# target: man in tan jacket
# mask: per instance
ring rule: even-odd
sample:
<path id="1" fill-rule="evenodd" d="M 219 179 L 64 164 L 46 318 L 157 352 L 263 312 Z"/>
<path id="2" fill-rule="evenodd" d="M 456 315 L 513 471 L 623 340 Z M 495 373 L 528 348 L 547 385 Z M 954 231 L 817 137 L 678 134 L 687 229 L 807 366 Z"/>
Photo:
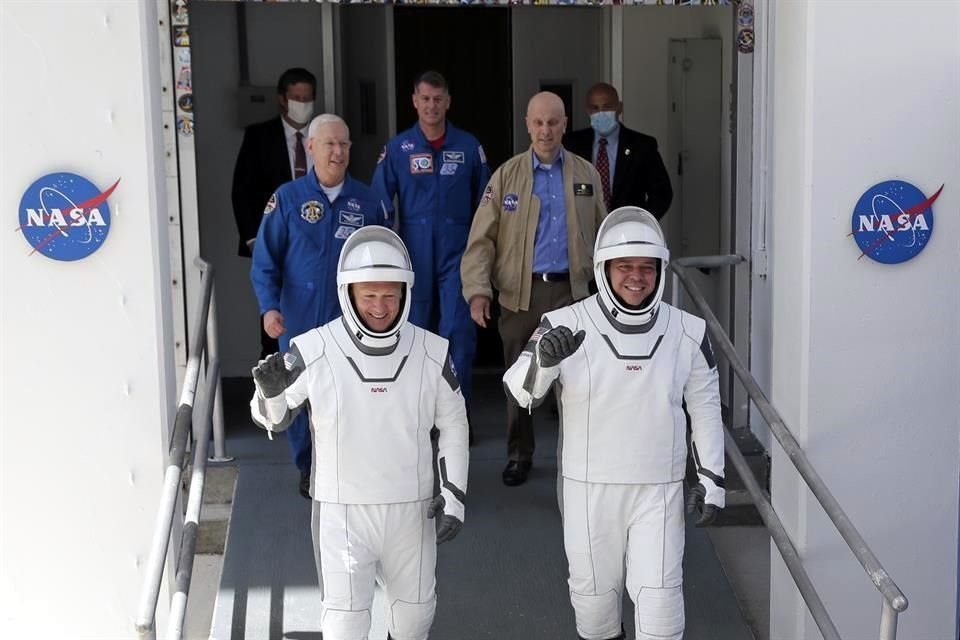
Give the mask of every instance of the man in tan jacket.
<path id="1" fill-rule="evenodd" d="M 592 255 L 596 232 L 606 214 L 599 175 L 590 162 L 563 149 L 561 143 L 567 120 L 562 100 L 554 93 L 542 92 L 533 96 L 528 104 L 526 123 L 532 141 L 531 149 L 508 160 L 493 175 L 484 192 L 474 218 L 461 265 L 463 293 L 470 306 L 473 321 L 486 328 L 494 288 L 498 291 L 501 314 L 498 327 L 503 343 L 505 363 L 515 362 L 545 313 L 587 297 L 593 275 Z M 535 445 L 531 416 L 508 398 L 508 461 L 502 480 L 510 487 L 526 482 Z"/>

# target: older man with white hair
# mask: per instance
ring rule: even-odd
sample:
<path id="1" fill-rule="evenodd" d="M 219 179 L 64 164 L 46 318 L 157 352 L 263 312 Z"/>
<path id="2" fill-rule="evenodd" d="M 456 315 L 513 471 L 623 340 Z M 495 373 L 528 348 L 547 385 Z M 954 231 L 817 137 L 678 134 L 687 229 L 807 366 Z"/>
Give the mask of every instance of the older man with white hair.
<path id="1" fill-rule="evenodd" d="M 280 186 L 267 203 L 254 246 L 251 275 L 266 333 L 278 339 L 281 351 L 288 351 L 290 338 L 330 321 L 340 314 L 336 286 L 337 261 L 344 242 L 355 230 L 367 225 L 388 225 L 387 210 L 379 194 L 347 174 L 351 145 L 349 129 L 343 119 L 333 114 L 322 114 L 313 119 L 308 130 L 308 149 L 314 161 L 314 168 L 304 176 Z M 299 418 L 287 431 L 294 461 L 300 472 L 300 493 L 309 500 L 312 469 L 310 433 L 305 418 Z"/>

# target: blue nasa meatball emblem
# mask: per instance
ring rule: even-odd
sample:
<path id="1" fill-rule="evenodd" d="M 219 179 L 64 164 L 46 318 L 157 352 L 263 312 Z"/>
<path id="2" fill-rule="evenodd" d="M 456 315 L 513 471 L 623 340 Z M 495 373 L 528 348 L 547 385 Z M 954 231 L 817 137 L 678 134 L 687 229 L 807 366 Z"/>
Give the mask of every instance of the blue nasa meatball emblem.
<path id="1" fill-rule="evenodd" d="M 82 176 L 65 172 L 45 175 L 32 183 L 21 198 L 19 210 L 19 229 L 33 250 L 31 254 L 40 253 L 52 259 L 64 261 L 73 261 L 85 258 L 97 251 L 104 243 L 109 232 L 111 221 L 111 212 L 107 200 L 119 183 L 119 179 L 105 192 Z"/>
<path id="2" fill-rule="evenodd" d="M 867 256 L 880 263 L 895 264 L 907 261 L 919 254 L 927 246 L 933 231 L 934 223 L 933 204 L 941 193 L 943 186 L 929 198 L 916 186 L 900 180 L 891 180 L 873 185 L 860 197 L 853 211 L 851 233 L 861 251 L 860 258 Z"/>

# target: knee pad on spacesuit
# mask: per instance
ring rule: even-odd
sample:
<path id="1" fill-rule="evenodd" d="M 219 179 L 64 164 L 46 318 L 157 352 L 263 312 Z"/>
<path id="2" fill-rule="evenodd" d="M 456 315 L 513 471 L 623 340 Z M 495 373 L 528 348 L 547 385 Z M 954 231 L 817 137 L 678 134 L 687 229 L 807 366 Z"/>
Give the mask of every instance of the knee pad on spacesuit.
<path id="1" fill-rule="evenodd" d="M 390 634 L 394 640 L 426 640 L 434 618 L 436 607 L 436 599 L 435 597 L 426 602 L 418 603 L 412 603 L 399 600 L 395 601 L 391 607 Z"/>
<path id="2" fill-rule="evenodd" d="M 369 610 L 351 611 L 326 608 L 323 613 L 322 624 L 323 639 L 328 640 L 366 640 L 371 626 L 371 618 Z"/>
<path id="3" fill-rule="evenodd" d="M 575 612 L 576 625 L 578 633 L 583 640 L 607 640 L 617 637 L 621 630 L 620 599 L 620 594 L 613 589 L 603 594 L 595 595 L 586 595 L 570 591 L 571 603 Z"/>
<path id="4" fill-rule="evenodd" d="M 669 588 L 655 588 L 645 587 L 641 588 L 635 599 L 636 625 L 637 640 L 681 640 L 685 626 L 683 597 L 681 586 Z"/>

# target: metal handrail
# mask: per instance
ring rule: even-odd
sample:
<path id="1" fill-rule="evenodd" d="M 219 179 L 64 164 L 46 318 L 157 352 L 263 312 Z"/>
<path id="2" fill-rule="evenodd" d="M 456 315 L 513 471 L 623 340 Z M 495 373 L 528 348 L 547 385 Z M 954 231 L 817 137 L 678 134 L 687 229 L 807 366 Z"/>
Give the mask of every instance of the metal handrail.
<path id="1" fill-rule="evenodd" d="M 206 373 L 200 410 L 193 446 L 194 457 L 191 483 L 177 566 L 176 589 L 171 606 L 171 622 L 167 637 L 173 639 L 181 637 L 195 551 L 206 466 L 208 442 L 212 423 L 216 448 L 217 414 L 220 410 L 220 453 L 223 448 L 222 411 L 220 399 L 220 363 L 216 356 L 216 331 L 210 327 L 215 324 L 214 267 L 199 257 L 196 263 L 202 274 L 202 287 L 192 326 L 191 353 L 188 360 L 169 449 L 169 461 L 164 477 L 154 533 L 146 566 L 146 574 L 135 621 L 135 630 L 142 638 L 156 639 L 155 618 L 182 476 L 184 471 L 189 441 L 194 425 L 193 415 L 199 379 L 206 358 Z"/>
<path id="2" fill-rule="evenodd" d="M 677 279 L 681 281 L 702 315 L 714 344 L 721 351 L 781 446 L 883 598 L 879 634 L 880 640 L 895 640 L 899 613 L 907 609 L 909 601 L 888 574 L 811 464 L 780 416 L 740 358 L 722 326 L 688 273 L 686 269 L 735 265 L 745 261 L 744 257 L 736 255 L 682 258 L 669 264 Z M 752 475 L 729 430 L 725 427 L 726 452 L 744 481 L 745 486 L 753 498 L 770 534 L 791 574 L 820 631 L 827 640 L 840 639 L 839 634 L 802 565 L 799 555 L 769 500 Z"/>

